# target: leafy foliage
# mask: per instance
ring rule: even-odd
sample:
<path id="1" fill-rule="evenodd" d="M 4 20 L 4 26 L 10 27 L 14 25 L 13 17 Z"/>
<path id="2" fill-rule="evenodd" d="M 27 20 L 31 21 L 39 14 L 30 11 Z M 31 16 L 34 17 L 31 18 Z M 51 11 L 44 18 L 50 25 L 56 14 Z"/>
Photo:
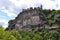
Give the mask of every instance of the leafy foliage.
<path id="1" fill-rule="evenodd" d="M 0 27 L 0 40 L 60 40 L 60 32 L 56 30 L 56 31 L 53 32 L 49 31 L 45 30 L 47 29 L 43 29 L 41 32 L 37 31 L 22 31 L 24 30 L 20 31 L 13 30 L 11 31 L 6 31 L 2 29 L 4 28 Z"/>

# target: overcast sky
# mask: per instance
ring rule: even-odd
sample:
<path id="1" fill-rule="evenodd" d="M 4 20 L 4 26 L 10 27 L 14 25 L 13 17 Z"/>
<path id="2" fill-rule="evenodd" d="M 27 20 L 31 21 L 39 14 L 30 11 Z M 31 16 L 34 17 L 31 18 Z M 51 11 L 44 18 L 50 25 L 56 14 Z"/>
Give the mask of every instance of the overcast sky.
<path id="1" fill-rule="evenodd" d="M 0 0 L 0 25 L 2 25 L 5 29 L 8 25 L 8 21 L 15 18 L 21 10 L 26 8 L 33 7 L 37 7 L 41 5 L 42 4 L 43 5 L 43 9 L 56 9 L 56 10 L 60 9 L 60 0 Z"/>

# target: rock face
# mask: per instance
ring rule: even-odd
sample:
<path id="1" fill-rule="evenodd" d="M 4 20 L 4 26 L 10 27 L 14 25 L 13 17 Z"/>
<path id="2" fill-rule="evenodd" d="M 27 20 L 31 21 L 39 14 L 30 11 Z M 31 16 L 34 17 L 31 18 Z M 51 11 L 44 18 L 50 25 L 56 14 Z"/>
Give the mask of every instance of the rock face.
<path id="1" fill-rule="evenodd" d="M 35 28 L 38 29 L 44 28 L 42 27 L 46 26 L 46 28 L 49 28 L 50 26 L 46 24 L 47 22 L 45 18 L 45 16 L 43 12 L 42 11 L 42 7 L 38 7 L 36 8 L 33 9 L 33 8 L 26 9 L 21 12 L 20 11 L 20 15 L 19 13 L 18 16 L 13 20 L 11 20 L 7 23 L 9 23 L 9 25 L 7 29 L 10 30 L 15 30 L 13 29 L 18 30 L 31 30 Z"/>

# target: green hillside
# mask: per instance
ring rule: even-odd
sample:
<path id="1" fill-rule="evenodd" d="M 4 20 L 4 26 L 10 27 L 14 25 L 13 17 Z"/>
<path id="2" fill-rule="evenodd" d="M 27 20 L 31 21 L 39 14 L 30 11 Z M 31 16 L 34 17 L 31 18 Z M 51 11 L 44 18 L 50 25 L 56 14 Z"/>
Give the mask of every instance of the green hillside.
<path id="1" fill-rule="evenodd" d="M 30 31 L 26 30 L 25 31 L 23 30 L 17 30 L 19 31 L 15 30 L 10 31 L 6 29 L 5 31 L 4 27 L 3 29 L 1 25 L 0 27 L 0 40 L 60 40 L 60 10 L 43 10 L 45 17 L 43 17 L 47 20 L 47 24 L 50 26 L 52 27 L 50 27 L 47 29 L 43 28 L 42 30 L 37 30 L 35 29 Z M 54 26 L 52 26 L 52 25 L 53 25 Z"/>

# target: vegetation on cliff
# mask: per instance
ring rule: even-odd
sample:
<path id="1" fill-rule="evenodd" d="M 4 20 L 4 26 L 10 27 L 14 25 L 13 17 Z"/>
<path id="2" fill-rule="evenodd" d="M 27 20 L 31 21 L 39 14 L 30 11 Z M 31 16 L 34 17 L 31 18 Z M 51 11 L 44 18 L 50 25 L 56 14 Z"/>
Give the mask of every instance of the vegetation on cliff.
<path id="1" fill-rule="evenodd" d="M 41 8 L 39 7 L 35 8 L 34 9 L 32 8 L 24 10 L 18 14 L 18 15 L 14 20 L 10 20 L 9 23 L 8 30 L 14 30 L 14 29 L 18 30 L 22 29 L 22 30 L 26 29 L 24 30 L 28 29 L 30 30 L 34 28 L 35 28 L 39 29 L 45 26 L 45 28 L 49 29 L 52 28 L 57 25 L 58 26 L 60 26 L 60 10 L 52 10 L 42 9 L 42 6 Z"/>
<path id="2" fill-rule="evenodd" d="M 43 24 L 43 27 L 42 30 L 36 30 L 36 28 L 32 29 L 30 32 L 29 30 L 12 30 L 12 29 L 14 29 L 15 24 L 14 24 L 15 23 L 15 20 L 10 20 L 9 23 L 11 24 L 9 28 L 11 28 L 11 30 L 8 30 L 8 28 L 6 30 L 4 28 L 2 28 L 2 26 L 0 26 L 0 40 L 60 40 L 60 10 L 42 10 L 43 14 L 45 15 L 44 16 L 42 19 L 46 21 L 46 23 L 48 26 L 47 26 L 47 29 L 45 28 L 46 26 L 44 27 L 44 24 Z M 17 17 L 16 17 L 17 18 Z M 44 18 L 44 19 L 43 18 Z M 49 26 L 50 26 L 50 27 Z M 17 28 L 17 27 L 16 27 Z M 49 28 L 48 28 L 49 27 Z"/>

